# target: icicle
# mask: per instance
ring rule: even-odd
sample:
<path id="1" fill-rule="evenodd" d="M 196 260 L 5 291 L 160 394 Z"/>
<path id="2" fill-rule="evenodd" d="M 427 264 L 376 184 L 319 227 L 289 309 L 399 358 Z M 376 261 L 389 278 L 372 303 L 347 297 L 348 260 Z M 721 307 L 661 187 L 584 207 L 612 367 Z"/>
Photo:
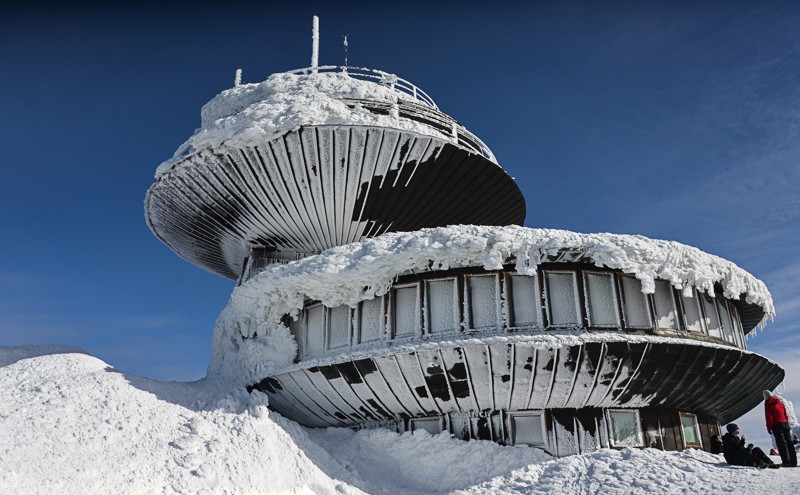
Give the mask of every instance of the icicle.
<path id="1" fill-rule="evenodd" d="M 242 81 L 242 68 L 237 68 L 235 74 L 234 86 L 237 87 L 241 85 Z"/>

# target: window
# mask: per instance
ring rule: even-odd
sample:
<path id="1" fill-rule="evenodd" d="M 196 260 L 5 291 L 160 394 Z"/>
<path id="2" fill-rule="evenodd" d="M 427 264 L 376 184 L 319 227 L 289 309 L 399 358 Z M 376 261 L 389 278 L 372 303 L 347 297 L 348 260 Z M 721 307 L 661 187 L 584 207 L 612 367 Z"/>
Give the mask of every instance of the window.
<path id="1" fill-rule="evenodd" d="M 517 327 L 532 326 L 540 326 L 541 311 L 538 293 L 538 278 L 534 276 L 516 275 L 509 276 L 511 294 L 513 326 Z"/>
<path id="2" fill-rule="evenodd" d="M 602 273 L 584 272 L 584 282 L 587 312 L 590 326 L 611 327 L 619 327 L 619 315 L 617 307 L 617 300 L 614 288 L 613 275 L 609 273 Z"/>
<path id="3" fill-rule="evenodd" d="M 350 308 L 347 306 L 340 306 L 328 310 L 328 349 L 336 349 L 348 346 L 350 339 L 350 324 L 351 320 L 350 313 Z"/>
<path id="4" fill-rule="evenodd" d="M 376 297 L 376 298 L 362 302 L 360 308 L 360 343 L 370 342 L 374 341 L 381 340 L 383 336 L 383 317 L 382 312 L 383 306 L 382 301 L 382 297 Z"/>
<path id="5" fill-rule="evenodd" d="M 684 447 L 689 447 L 700 448 L 702 447 L 699 429 L 697 421 L 696 415 L 689 413 L 681 412 L 680 415 L 682 434 L 684 441 Z"/>
<path id="6" fill-rule="evenodd" d="M 409 337 L 419 335 L 419 324 L 420 320 L 419 315 L 420 306 L 418 300 L 418 285 L 399 287 L 393 290 L 392 302 L 393 328 L 393 337 L 398 338 Z"/>
<path id="7" fill-rule="evenodd" d="M 653 296 L 656 318 L 656 327 L 664 329 L 679 330 L 678 317 L 678 313 L 676 309 L 673 290 L 671 284 L 667 281 L 658 279 L 655 283 L 655 292 Z"/>
<path id="8" fill-rule="evenodd" d="M 620 276 L 623 291 L 625 323 L 627 327 L 642 328 L 648 328 L 652 327 L 652 323 L 648 298 L 642 291 L 641 281 L 634 277 L 630 276 Z"/>
<path id="9" fill-rule="evenodd" d="M 717 296 L 716 301 L 717 309 L 720 319 L 723 335 L 725 340 L 732 343 L 736 343 L 734 335 L 734 327 L 733 327 L 727 301 Z"/>
<path id="10" fill-rule="evenodd" d="M 324 349 L 324 318 L 325 308 L 321 303 L 307 308 L 306 312 L 307 342 L 305 348 L 307 355 L 316 355 L 322 353 Z"/>
<path id="11" fill-rule="evenodd" d="M 440 333 L 454 331 L 458 328 L 459 320 L 459 309 L 457 304 L 456 291 L 456 283 L 455 279 L 448 279 L 444 280 L 439 280 L 427 281 L 426 286 L 427 309 L 426 316 L 428 333 Z"/>
<path id="12" fill-rule="evenodd" d="M 302 319 L 302 313 L 297 320 L 289 318 L 289 326 L 290 332 L 294 338 L 298 348 L 297 355 L 299 359 L 302 359 L 304 355 L 305 335 Z"/>
<path id="13" fill-rule="evenodd" d="M 547 305 L 549 322 L 550 326 L 581 326 L 579 305 L 577 297 L 576 282 L 576 278 L 574 272 L 559 272 L 549 271 L 545 273 Z"/>
<path id="14" fill-rule="evenodd" d="M 706 327 L 710 336 L 721 339 L 722 337 L 719 317 L 716 310 L 716 306 L 713 298 L 704 292 L 701 296 L 702 305 L 704 310 Z"/>
<path id="15" fill-rule="evenodd" d="M 545 438 L 545 417 L 542 411 L 530 412 L 521 412 L 510 415 L 510 426 L 513 445 L 526 445 L 536 447 L 546 447 Z"/>
<path id="16" fill-rule="evenodd" d="M 471 328 L 497 327 L 499 323 L 498 318 L 498 299 L 497 275 L 483 275 L 481 276 L 467 276 L 469 291 L 470 313 L 470 320 Z"/>
<path id="17" fill-rule="evenodd" d="M 616 447 L 626 447 L 643 446 L 642 435 L 638 410 L 609 409 L 608 414 L 611 436 L 612 445 Z"/>
<path id="18" fill-rule="evenodd" d="M 689 291 L 689 297 L 684 293 L 682 297 L 684 308 L 685 323 L 687 330 L 695 332 L 703 332 L 703 327 L 700 315 L 700 310 L 699 310 L 697 294 L 695 290 L 692 287 Z"/>
<path id="19" fill-rule="evenodd" d="M 424 430 L 428 432 L 432 435 L 436 435 L 442 432 L 442 419 L 438 417 L 432 418 L 416 418 L 410 420 L 410 425 L 411 431 Z"/>
<path id="20" fill-rule="evenodd" d="M 741 325 L 741 321 L 737 310 L 735 305 L 731 304 L 729 306 L 731 319 L 733 326 L 734 332 L 734 336 L 736 340 L 738 346 L 743 349 L 746 349 L 746 339 Z"/>

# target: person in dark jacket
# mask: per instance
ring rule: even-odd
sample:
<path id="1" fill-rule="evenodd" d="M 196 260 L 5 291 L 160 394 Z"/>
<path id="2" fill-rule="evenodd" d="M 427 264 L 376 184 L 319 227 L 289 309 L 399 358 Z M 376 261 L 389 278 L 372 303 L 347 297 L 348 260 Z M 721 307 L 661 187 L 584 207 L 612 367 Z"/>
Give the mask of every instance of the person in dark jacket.
<path id="1" fill-rule="evenodd" d="M 728 432 L 722 437 L 723 447 L 723 452 L 726 462 L 732 465 L 765 468 L 776 468 L 781 467 L 772 462 L 770 458 L 759 448 L 755 447 L 750 450 L 745 447 L 746 434 L 739 438 L 739 429 L 736 424 L 732 423 L 725 426 Z"/>
<path id="2" fill-rule="evenodd" d="M 712 454 L 723 454 L 723 442 L 722 438 L 719 434 L 715 434 L 711 436 L 711 443 L 710 450 Z"/>
<path id="3" fill-rule="evenodd" d="M 783 462 L 781 466 L 786 467 L 797 467 L 797 459 L 796 452 L 792 444 L 792 434 L 789 424 L 788 416 L 784 405 L 782 401 L 768 390 L 763 390 L 763 396 L 765 399 L 765 414 L 767 431 L 774 436 L 776 446 Z"/>

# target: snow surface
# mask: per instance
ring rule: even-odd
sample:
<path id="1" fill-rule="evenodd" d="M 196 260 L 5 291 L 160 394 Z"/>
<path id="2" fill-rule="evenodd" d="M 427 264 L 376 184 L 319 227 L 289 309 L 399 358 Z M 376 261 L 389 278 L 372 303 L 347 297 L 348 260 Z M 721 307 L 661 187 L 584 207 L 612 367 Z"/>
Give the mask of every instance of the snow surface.
<path id="1" fill-rule="evenodd" d="M 727 493 L 758 494 L 768 488 L 771 494 L 793 494 L 800 481 L 800 469 L 763 470 L 729 466 L 718 456 L 700 451 L 666 452 L 650 449 L 600 450 L 590 454 L 555 459 L 535 448 L 505 447 L 486 441 L 463 442 L 444 434 L 431 436 L 425 432 L 399 434 L 386 430 L 306 429 L 267 409 L 264 394 L 237 392 L 230 384 L 211 379 L 187 383 L 161 382 L 120 373 L 105 363 L 86 354 L 65 353 L 63 348 L 0 348 L 0 493 L 17 494 L 235 494 L 248 493 L 433 495 L 451 493 L 511 494 L 532 493 L 575 494 Z"/>
<path id="2" fill-rule="evenodd" d="M 353 78 L 344 73 L 336 72 L 321 73 L 302 75 L 287 73 L 273 74 L 261 83 L 242 84 L 221 92 L 201 108 L 201 126 L 175 153 L 172 158 L 164 162 L 158 167 L 155 175 L 156 179 L 183 162 L 185 158 L 200 153 L 207 153 L 214 148 L 218 153 L 221 146 L 235 148 L 260 144 L 306 125 L 345 125 L 386 127 L 409 131 L 449 141 L 453 138 L 431 127 L 396 115 L 382 115 L 374 114 L 359 106 L 350 109 L 340 98 L 364 99 L 395 104 L 399 98 L 416 101 L 410 96 L 383 85 Z"/>
<path id="3" fill-rule="evenodd" d="M 528 228 L 516 226 L 451 226 L 404 233 L 391 233 L 326 250 L 320 254 L 282 265 L 273 265 L 235 289 L 215 324 L 209 372 L 252 382 L 290 365 L 297 351 L 294 339 L 280 320 L 286 314 L 298 314 L 306 297 L 332 307 L 343 305 L 355 306 L 359 302 L 385 293 L 400 274 L 465 267 L 483 267 L 490 270 L 501 269 L 505 263 L 514 263 L 516 271 L 522 274 L 534 274 L 539 264 L 553 256 L 582 255 L 601 267 L 607 267 L 633 274 L 641 281 L 642 293 L 654 293 L 656 279 L 663 279 L 690 295 L 692 287 L 714 295 L 714 283 L 721 284 L 725 297 L 738 300 L 743 294 L 746 301 L 761 306 L 765 313 L 763 323 L 775 313 L 772 298 L 764 283 L 731 262 L 678 242 L 649 239 L 639 235 L 601 234 L 582 234 L 561 230 Z"/>

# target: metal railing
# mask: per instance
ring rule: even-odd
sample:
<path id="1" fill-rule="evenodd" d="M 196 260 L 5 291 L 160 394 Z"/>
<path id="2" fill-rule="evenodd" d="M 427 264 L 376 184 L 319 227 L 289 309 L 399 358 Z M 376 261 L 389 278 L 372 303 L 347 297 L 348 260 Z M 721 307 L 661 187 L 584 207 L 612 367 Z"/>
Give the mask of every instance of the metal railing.
<path id="1" fill-rule="evenodd" d="M 322 72 L 328 73 L 335 72 L 340 72 L 356 79 L 364 80 L 384 86 L 411 97 L 434 109 L 438 110 L 438 107 L 432 98 L 421 89 L 408 81 L 398 77 L 397 75 L 373 69 L 358 67 L 330 66 L 320 66 L 292 70 L 287 72 L 292 74 L 301 75 L 305 75 Z"/>

